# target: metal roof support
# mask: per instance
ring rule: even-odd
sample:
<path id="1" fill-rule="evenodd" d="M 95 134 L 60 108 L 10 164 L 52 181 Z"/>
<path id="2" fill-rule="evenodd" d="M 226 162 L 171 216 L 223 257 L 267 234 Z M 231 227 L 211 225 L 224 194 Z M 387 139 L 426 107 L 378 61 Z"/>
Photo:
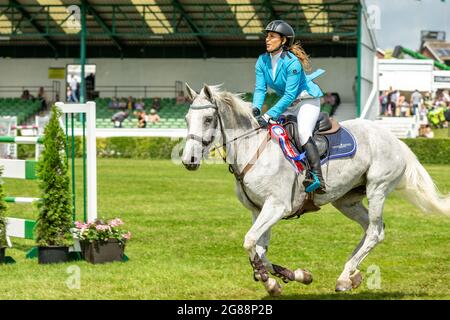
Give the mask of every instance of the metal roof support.
<path id="1" fill-rule="evenodd" d="M 15 8 L 21 13 L 24 18 L 26 18 L 36 31 L 40 34 L 42 38 L 44 38 L 48 45 L 51 47 L 55 54 L 55 58 L 59 56 L 58 44 L 51 40 L 49 36 L 45 35 L 46 31 L 39 25 L 35 22 L 29 12 L 24 9 L 22 5 L 15 0 L 9 0 L 10 5 Z"/>
<path id="2" fill-rule="evenodd" d="M 263 6 L 267 8 L 269 10 L 270 14 L 270 19 L 273 20 L 279 20 L 281 19 L 280 16 L 275 10 L 272 4 L 272 1 L 270 0 L 264 0 L 263 2 Z"/>
<path id="3" fill-rule="evenodd" d="M 172 0 L 174 6 L 180 11 L 183 18 L 186 22 L 193 33 L 197 34 L 201 32 L 199 29 L 191 19 L 185 10 L 182 4 L 177 0 Z M 206 47 L 201 37 L 195 34 L 195 38 L 197 42 L 200 46 L 202 50 L 204 59 L 205 58 L 207 58 L 207 52 Z"/>
<path id="4" fill-rule="evenodd" d="M 109 36 L 113 42 L 114 44 L 118 49 L 120 53 L 120 57 L 123 58 L 123 48 L 121 43 L 117 36 L 114 36 L 112 31 L 110 27 L 108 26 L 89 2 L 88 0 L 82 0 L 82 4 L 86 6 L 86 8 L 93 16 L 96 21 Z"/>

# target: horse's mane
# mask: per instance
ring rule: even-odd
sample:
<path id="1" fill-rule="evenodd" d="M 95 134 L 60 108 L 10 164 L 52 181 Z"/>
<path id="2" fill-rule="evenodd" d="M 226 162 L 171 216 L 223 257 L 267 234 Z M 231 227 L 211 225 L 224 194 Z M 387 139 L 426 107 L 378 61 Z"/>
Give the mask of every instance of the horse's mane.
<path id="1" fill-rule="evenodd" d="M 214 85 L 208 86 L 212 94 L 214 99 L 220 102 L 220 105 L 225 105 L 229 107 L 237 116 L 241 116 L 247 119 L 252 118 L 252 104 L 249 102 L 243 100 L 244 93 L 233 93 L 222 90 L 222 84 L 219 85 Z"/>

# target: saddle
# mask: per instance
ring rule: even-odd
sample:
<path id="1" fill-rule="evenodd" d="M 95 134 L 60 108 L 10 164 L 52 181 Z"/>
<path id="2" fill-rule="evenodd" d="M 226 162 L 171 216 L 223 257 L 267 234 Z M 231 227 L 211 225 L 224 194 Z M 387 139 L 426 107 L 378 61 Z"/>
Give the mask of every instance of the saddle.
<path id="1" fill-rule="evenodd" d="M 353 156 L 356 151 L 356 141 L 353 135 L 345 128 L 340 126 L 338 122 L 333 119 L 326 113 L 320 113 L 318 120 L 313 131 L 313 139 L 317 145 L 322 164 L 332 159 Z M 301 145 L 298 132 L 297 117 L 289 115 L 279 120 L 278 130 L 275 126 L 271 128 L 271 134 L 279 139 L 279 142 L 285 156 L 294 166 L 299 173 L 305 168 L 298 162 L 306 161 L 305 153 Z M 295 217 L 299 217 L 306 212 L 311 212 L 321 210 L 314 203 L 314 193 L 309 193 L 307 197 L 298 211 L 283 219 L 290 219 Z M 283 137 L 283 130 L 286 134 Z M 294 195 L 294 188 L 292 193 Z M 284 129 L 280 128 L 281 125 Z"/>
<path id="2" fill-rule="evenodd" d="M 328 113 L 321 112 L 319 116 L 318 120 L 313 131 L 313 139 L 317 146 L 320 157 L 324 156 L 328 153 L 329 145 L 329 140 L 325 136 L 334 134 L 338 132 L 341 127 L 339 123 L 335 120 L 329 117 Z M 299 152 L 302 152 L 302 144 L 301 144 L 298 132 L 297 117 L 292 115 L 289 115 L 284 118 L 283 125 L 288 135 L 290 142 L 293 143 Z"/>

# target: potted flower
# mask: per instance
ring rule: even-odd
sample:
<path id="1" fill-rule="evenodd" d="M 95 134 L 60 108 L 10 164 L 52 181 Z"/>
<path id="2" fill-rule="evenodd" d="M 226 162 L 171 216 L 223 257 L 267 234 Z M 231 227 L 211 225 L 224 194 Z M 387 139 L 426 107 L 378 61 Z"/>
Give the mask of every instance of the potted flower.
<path id="1" fill-rule="evenodd" d="M 7 207 L 6 203 L 4 199 L 4 195 L 3 186 L 1 182 L 0 184 L 0 264 L 4 262 L 5 260 L 5 251 L 7 246 L 6 235 L 6 213 Z M 3 168 L 1 166 L 0 168 L 0 176 L 1 176 L 3 172 Z"/>
<path id="2" fill-rule="evenodd" d="M 124 251 L 126 242 L 131 238 L 131 233 L 123 228 L 123 223 L 121 219 L 117 218 L 107 221 L 98 219 L 93 222 L 89 223 L 75 222 L 75 227 L 73 230 L 74 238 L 79 239 L 82 253 L 85 260 L 93 264 L 116 261 L 122 261 L 124 258 Z"/>
<path id="3" fill-rule="evenodd" d="M 36 239 L 38 246 L 38 260 L 40 264 L 62 262 L 68 261 L 68 252 L 69 246 L 74 242 L 70 230 L 72 226 L 72 205 L 70 189 L 70 179 L 68 173 L 68 168 L 67 159 L 65 153 L 65 135 L 60 125 L 59 120 L 62 113 L 53 105 L 51 116 L 44 132 L 44 139 L 43 143 L 44 147 L 40 160 L 37 165 L 37 174 L 40 180 L 39 185 L 41 192 L 41 200 L 37 204 L 39 214 L 36 226 Z"/>

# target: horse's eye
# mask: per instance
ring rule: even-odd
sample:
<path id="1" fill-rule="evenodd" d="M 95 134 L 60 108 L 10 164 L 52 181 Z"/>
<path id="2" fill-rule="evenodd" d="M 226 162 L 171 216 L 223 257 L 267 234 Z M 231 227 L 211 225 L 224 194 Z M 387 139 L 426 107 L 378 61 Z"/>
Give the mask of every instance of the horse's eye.
<path id="1" fill-rule="evenodd" d="M 213 117 L 205 117 L 205 124 L 211 124 L 213 120 Z"/>

